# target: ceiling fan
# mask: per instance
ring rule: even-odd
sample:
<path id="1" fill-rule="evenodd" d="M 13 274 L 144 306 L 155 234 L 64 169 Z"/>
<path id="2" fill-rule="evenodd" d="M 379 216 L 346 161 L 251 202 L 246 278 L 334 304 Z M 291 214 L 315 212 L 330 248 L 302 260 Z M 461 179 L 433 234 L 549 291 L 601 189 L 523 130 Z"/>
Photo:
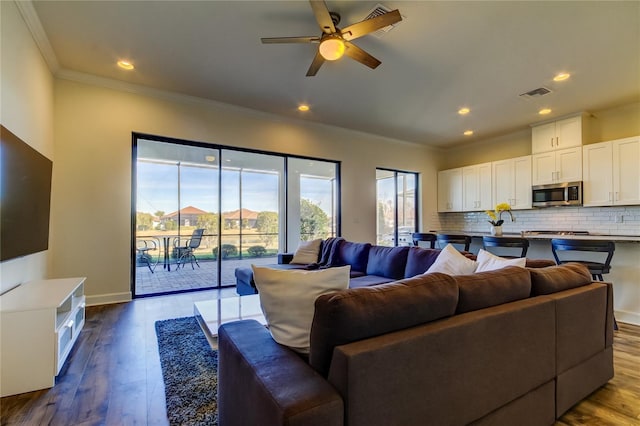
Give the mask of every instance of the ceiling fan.
<path id="1" fill-rule="evenodd" d="M 323 0 L 310 0 L 310 4 L 316 19 L 322 31 L 321 36 L 260 38 L 263 44 L 281 43 L 319 43 L 318 50 L 305 76 L 315 76 L 319 69 L 326 60 L 336 60 L 345 55 L 373 69 L 380 65 L 380 61 L 351 42 L 355 39 L 377 30 L 396 23 L 403 19 L 397 9 L 365 20 L 341 29 L 337 27 L 340 21 L 340 15 L 334 12 L 330 12 Z"/>

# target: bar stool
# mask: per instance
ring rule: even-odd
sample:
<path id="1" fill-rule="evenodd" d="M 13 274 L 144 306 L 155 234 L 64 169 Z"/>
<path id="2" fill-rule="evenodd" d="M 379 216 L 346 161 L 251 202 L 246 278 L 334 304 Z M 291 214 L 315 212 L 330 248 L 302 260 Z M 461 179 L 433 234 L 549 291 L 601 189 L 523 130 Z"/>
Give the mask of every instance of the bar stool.
<path id="1" fill-rule="evenodd" d="M 452 234 L 437 234 L 437 240 L 439 248 L 444 248 L 447 244 L 460 245 L 464 245 L 464 251 L 468 252 L 471 242 L 471 237 L 466 235 Z"/>
<path id="2" fill-rule="evenodd" d="M 609 273 L 611 268 L 611 262 L 615 249 L 615 243 L 611 241 L 601 240 L 565 239 L 551 239 L 552 252 L 557 263 L 560 264 L 571 262 L 581 263 L 587 266 L 594 280 L 604 281 L 603 274 Z M 560 259 L 559 253 L 557 253 L 563 251 L 576 251 L 602 253 L 602 257 L 606 252 L 606 259 L 602 262 L 590 260 L 580 260 Z M 614 330 L 618 329 L 617 323 L 614 316 Z"/>
<path id="3" fill-rule="evenodd" d="M 419 246 L 419 242 L 421 241 L 430 243 L 430 248 L 434 250 L 437 237 L 436 234 L 428 233 L 413 233 L 412 235 L 413 245 L 415 246 Z"/>
<path id="4" fill-rule="evenodd" d="M 496 247 L 512 249 L 521 249 L 520 256 L 503 256 L 502 254 L 498 254 L 502 257 L 509 258 L 520 258 L 525 257 L 528 250 L 529 245 L 529 241 L 525 238 L 515 237 L 505 237 L 487 236 L 483 236 L 483 249 L 489 251 L 487 247 Z"/>

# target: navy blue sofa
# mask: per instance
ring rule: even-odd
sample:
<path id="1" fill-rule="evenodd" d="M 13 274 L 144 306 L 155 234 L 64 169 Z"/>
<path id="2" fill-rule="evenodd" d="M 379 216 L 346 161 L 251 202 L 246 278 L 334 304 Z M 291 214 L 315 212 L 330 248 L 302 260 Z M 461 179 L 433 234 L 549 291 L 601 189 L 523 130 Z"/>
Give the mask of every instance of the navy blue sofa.
<path id="1" fill-rule="evenodd" d="M 298 264 L 290 264 L 294 254 L 279 254 L 277 264 L 267 266 L 279 269 L 314 269 L 320 267 L 327 267 L 351 265 L 351 271 L 350 288 L 363 287 L 386 283 L 405 278 L 409 278 L 423 273 L 431 266 L 439 254 L 441 250 L 415 247 L 389 247 L 372 245 L 368 243 L 362 243 L 340 240 L 335 242 L 336 248 L 325 266 Z M 237 285 L 236 290 L 239 295 L 257 294 L 251 268 L 243 267 L 235 270 L 236 281 Z M 323 251 L 320 250 L 318 262 Z"/>

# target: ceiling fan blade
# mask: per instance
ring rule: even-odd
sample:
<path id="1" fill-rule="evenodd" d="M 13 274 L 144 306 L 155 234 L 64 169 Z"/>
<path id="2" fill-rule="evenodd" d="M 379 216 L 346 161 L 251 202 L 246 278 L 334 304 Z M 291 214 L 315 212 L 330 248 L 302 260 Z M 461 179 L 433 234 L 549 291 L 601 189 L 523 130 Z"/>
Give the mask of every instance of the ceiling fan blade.
<path id="1" fill-rule="evenodd" d="M 306 36 L 304 37 L 283 37 L 265 38 L 261 38 L 262 44 L 286 43 L 320 43 L 320 37 L 316 36 Z"/>
<path id="2" fill-rule="evenodd" d="M 319 51 L 318 51 L 315 56 L 312 63 L 309 68 L 307 72 L 306 76 L 315 76 L 317 73 L 319 69 L 325 61 L 325 60 L 322 56 Z"/>
<path id="3" fill-rule="evenodd" d="M 323 32 L 327 34 L 331 34 L 336 32 L 335 26 L 327 8 L 326 3 L 322 0 L 310 0 L 310 4 L 317 21 L 319 25 Z"/>
<path id="4" fill-rule="evenodd" d="M 342 36 L 345 40 L 352 40 L 358 38 L 382 28 L 396 23 L 402 20 L 400 13 L 397 9 L 392 11 L 360 22 L 349 26 L 341 30 Z"/>
<path id="5" fill-rule="evenodd" d="M 374 69 L 382 63 L 380 61 L 354 44 L 348 41 L 345 41 L 345 48 L 346 46 L 345 54 L 351 58 L 373 69 Z"/>

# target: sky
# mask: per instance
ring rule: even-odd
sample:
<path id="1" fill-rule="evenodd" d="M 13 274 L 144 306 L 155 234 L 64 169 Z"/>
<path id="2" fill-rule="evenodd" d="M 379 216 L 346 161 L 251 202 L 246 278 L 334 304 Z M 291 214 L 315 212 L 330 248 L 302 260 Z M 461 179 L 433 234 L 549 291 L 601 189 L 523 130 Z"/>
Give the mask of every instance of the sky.
<path id="1" fill-rule="evenodd" d="M 178 205 L 178 167 L 174 164 L 163 164 L 138 161 L 137 166 L 137 211 L 155 214 L 158 210 L 168 214 L 184 207 L 191 206 L 210 212 L 218 212 L 218 183 L 217 168 L 192 167 L 180 166 L 180 205 Z M 277 173 L 263 173 L 242 171 L 242 207 L 255 211 L 278 211 L 278 184 L 280 177 Z M 302 177 L 301 182 L 301 196 L 319 205 L 330 216 L 332 215 L 330 183 L 325 180 Z M 239 198 L 240 173 L 236 170 L 223 170 L 222 179 L 222 212 L 240 209 Z"/>

